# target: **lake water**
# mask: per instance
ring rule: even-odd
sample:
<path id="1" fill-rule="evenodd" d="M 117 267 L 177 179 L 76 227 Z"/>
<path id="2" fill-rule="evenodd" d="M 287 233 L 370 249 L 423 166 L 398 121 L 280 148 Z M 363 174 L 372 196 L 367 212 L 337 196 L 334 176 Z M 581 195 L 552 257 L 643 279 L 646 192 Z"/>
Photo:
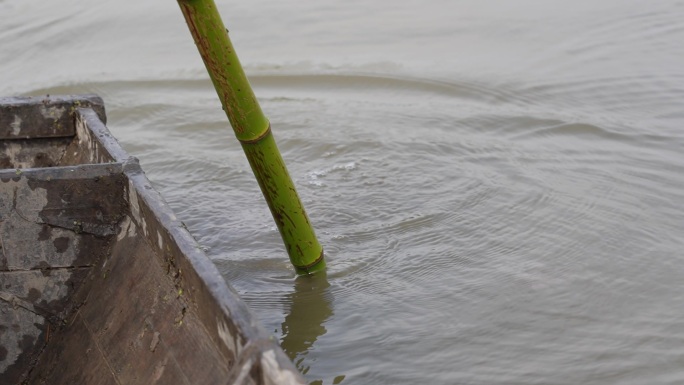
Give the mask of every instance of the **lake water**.
<path id="1" fill-rule="evenodd" d="M 222 111 L 175 1 L 0 0 L 0 94 L 4 96 L 91 92 L 103 96 L 108 109 L 109 127 L 129 152 L 139 157 L 148 175 L 226 277 L 313 384 L 377 384 L 684 384 L 684 0 L 399 0 L 392 2 L 349 0 L 218 2 L 227 26 L 328 257 L 328 276 L 295 279 L 280 239 L 251 171 Z"/>

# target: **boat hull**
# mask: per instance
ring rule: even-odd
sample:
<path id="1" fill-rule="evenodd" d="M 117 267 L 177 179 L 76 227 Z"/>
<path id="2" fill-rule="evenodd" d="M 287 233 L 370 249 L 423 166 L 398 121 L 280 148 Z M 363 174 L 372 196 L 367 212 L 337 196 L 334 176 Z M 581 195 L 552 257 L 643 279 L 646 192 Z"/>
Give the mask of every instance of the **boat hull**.
<path id="1" fill-rule="evenodd" d="M 31 384 L 304 384 L 302 378 L 274 340 L 260 328 L 248 310 L 145 176 L 136 158 L 128 156 L 106 128 L 103 100 L 93 95 L 76 97 L 0 98 L 0 165 L 6 168 L 0 171 L 0 340 L 0 384 L 26 383 Z"/>

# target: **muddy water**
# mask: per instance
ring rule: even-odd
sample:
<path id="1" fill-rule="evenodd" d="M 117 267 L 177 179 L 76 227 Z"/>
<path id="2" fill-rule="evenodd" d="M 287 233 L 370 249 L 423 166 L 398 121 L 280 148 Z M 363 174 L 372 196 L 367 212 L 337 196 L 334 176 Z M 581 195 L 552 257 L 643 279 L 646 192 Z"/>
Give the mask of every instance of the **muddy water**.
<path id="1" fill-rule="evenodd" d="M 684 1 L 437 0 L 381 2 L 347 0 L 218 2 L 238 50 L 330 261 L 327 277 L 295 279 L 275 228 L 248 165 L 227 124 L 174 1 L 75 1 L 0 0 L 0 95 L 96 92 L 107 102 L 110 128 L 128 150 L 139 157 L 148 174 L 224 274 L 313 384 L 681 384 L 684 380 L 684 130 Z"/>

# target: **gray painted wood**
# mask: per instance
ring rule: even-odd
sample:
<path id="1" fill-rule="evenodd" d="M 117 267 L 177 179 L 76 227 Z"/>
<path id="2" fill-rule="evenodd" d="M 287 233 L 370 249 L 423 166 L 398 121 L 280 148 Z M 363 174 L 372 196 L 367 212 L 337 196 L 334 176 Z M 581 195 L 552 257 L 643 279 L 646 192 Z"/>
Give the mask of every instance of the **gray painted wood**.
<path id="1" fill-rule="evenodd" d="M 159 194 L 152 187 L 135 158 L 128 155 L 104 126 L 104 103 L 95 96 L 67 97 L 0 99 L 0 149 L 19 146 L 9 169 L 0 170 L 0 363 L 0 384 L 157 384 L 304 384 L 303 380 L 277 344 L 258 325 L 242 301 L 227 284 Z M 21 118 L 21 129 L 16 131 L 15 116 Z M 40 163 L 47 156 L 51 162 Z"/>

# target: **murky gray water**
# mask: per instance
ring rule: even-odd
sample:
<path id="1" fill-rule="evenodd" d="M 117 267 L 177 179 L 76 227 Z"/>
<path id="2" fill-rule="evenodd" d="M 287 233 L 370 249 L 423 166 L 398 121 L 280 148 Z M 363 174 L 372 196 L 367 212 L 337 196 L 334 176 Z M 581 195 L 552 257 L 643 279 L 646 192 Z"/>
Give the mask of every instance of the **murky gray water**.
<path id="1" fill-rule="evenodd" d="M 264 108 L 330 262 L 327 277 L 295 280 L 278 235 L 248 165 L 225 120 L 175 1 L 0 0 L 0 91 L 1 95 L 96 92 L 106 99 L 110 128 L 130 153 L 138 155 L 148 175 L 252 309 L 313 383 L 374 384 L 684 384 L 684 1 L 590 0 L 402 0 L 393 2 L 336 0 L 219 2 L 233 40 Z"/>

